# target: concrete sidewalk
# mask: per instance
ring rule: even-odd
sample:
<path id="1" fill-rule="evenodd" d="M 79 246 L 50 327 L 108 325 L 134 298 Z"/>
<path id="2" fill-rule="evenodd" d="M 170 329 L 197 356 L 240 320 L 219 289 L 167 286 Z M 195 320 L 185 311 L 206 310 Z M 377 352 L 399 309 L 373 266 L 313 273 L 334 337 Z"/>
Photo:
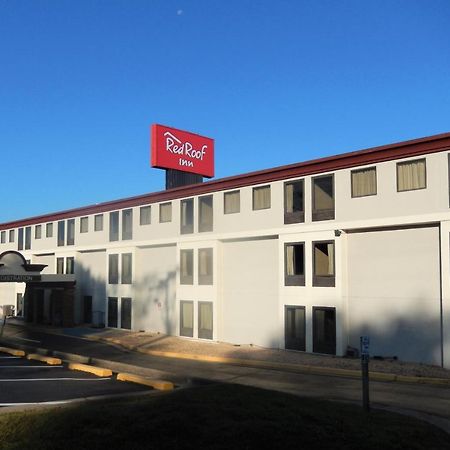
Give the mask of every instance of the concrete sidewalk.
<path id="1" fill-rule="evenodd" d="M 146 332 L 133 332 L 115 329 L 99 329 L 86 327 L 62 328 L 35 326 L 16 319 L 9 319 L 9 325 L 28 328 L 37 331 L 80 338 L 112 344 L 130 351 L 153 356 L 219 363 L 277 370 L 283 371 L 359 378 L 361 374 L 360 369 L 360 360 L 356 358 L 347 358 L 325 355 L 310 354 L 302 352 L 268 349 L 249 345 L 239 346 L 229 344 L 196 340 Z M 370 376 L 372 380 L 381 381 L 397 381 L 411 383 L 436 384 L 450 386 L 450 371 L 439 367 L 422 364 L 401 362 L 396 360 L 370 360 Z"/>

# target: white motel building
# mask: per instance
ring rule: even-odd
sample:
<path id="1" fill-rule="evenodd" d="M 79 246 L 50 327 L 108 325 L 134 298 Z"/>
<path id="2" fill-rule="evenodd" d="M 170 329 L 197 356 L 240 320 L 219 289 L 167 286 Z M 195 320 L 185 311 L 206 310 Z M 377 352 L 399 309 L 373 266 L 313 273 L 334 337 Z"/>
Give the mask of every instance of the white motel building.
<path id="1" fill-rule="evenodd" d="M 369 335 L 371 356 L 392 357 L 450 367 L 450 133 L 447 133 L 177 188 L 46 215 L 0 224 L 0 300 L 0 304 L 11 305 L 30 322 L 59 326 L 83 324 L 157 332 L 190 338 L 345 356 L 349 346 L 359 348 L 359 337 Z M 30 275 L 26 284 L 17 274 L 12 265 Z"/>

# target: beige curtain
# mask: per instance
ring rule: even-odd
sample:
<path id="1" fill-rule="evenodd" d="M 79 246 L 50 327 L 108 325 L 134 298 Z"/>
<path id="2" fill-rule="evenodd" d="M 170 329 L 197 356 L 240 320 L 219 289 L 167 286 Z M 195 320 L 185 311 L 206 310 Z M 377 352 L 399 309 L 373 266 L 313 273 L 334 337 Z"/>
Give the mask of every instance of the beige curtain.
<path id="1" fill-rule="evenodd" d="M 239 191 L 235 191 L 233 192 L 229 192 L 224 194 L 224 213 L 227 214 L 234 213 L 238 213 L 240 210 L 240 193 Z"/>
<path id="2" fill-rule="evenodd" d="M 270 208 L 271 204 L 270 190 L 270 186 L 265 186 L 258 188 L 254 188 L 253 193 L 253 209 L 257 210 L 258 209 L 265 209 Z"/>
<path id="3" fill-rule="evenodd" d="M 295 264 L 294 257 L 295 259 L 294 252 L 294 246 L 290 245 L 286 245 L 286 273 L 288 276 L 291 275 L 295 275 Z"/>
<path id="4" fill-rule="evenodd" d="M 152 223 L 151 222 L 151 206 L 145 206 L 140 208 L 140 225 L 144 225 Z"/>
<path id="5" fill-rule="evenodd" d="M 212 304 L 210 303 L 199 303 L 198 308 L 199 306 L 199 329 L 206 330 L 212 330 L 213 326 L 213 317 Z"/>
<path id="6" fill-rule="evenodd" d="M 193 303 L 191 302 L 182 302 L 181 305 L 181 320 L 182 322 L 181 327 L 184 328 L 193 328 Z"/>
<path id="7" fill-rule="evenodd" d="M 293 212 L 294 204 L 294 185 L 292 184 L 286 184 L 285 187 L 285 195 L 286 209 L 286 213 L 291 213 Z"/>
<path id="8" fill-rule="evenodd" d="M 166 203 L 164 204 L 160 204 L 160 222 L 171 222 L 172 218 L 172 204 L 170 203 Z"/>
<path id="9" fill-rule="evenodd" d="M 397 175 L 398 191 L 412 190 L 426 187 L 426 164 L 425 160 L 419 160 L 417 161 L 413 161 L 406 163 L 401 163 L 397 164 Z"/>
<path id="10" fill-rule="evenodd" d="M 334 208 L 334 204 L 332 188 L 332 179 L 326 178 L 314 179 L 314 206 L 315 210 L 329 210 Z"/>
<path id="11" fill-rule="evenodd" d="M 180 268 L 181 276 L 184 277 L 188 277 L 192 275 L 192 251 L 188 250 L 181 250 L 180 257 Z"/>
<path id="12" fill-rule="evenodd" d="M 212 266 L 211 249 L 200 249 L 199 252 L 199 275 L 202 276 L 206 276 L 211 274 L 212 270 Z"/>
<path id="13" fill-rule="evenodd" d="M 200 198 L 200 221 L 199 219 L 200 227 L 200 231 L 212 230 L 213 220 L 213 205 L 212 196 L 209 196 L 205 198 Z"/>
<path id="14" fill-rule="evenodd" d="M 368 168 L 370 169 L 359 170 L 352 173 L 352 196 L 355 197 L 373 195 L 377 193 L 376 178 L 376 168 Z"/>
<path id="15" fill-rule="evenodd" d="M 327 276 L 334 275 L 334 243 L 329 243 L 323 244 L 319 243 L 315 245 L 314 249 L 315 265 L 315 276 Z"/>

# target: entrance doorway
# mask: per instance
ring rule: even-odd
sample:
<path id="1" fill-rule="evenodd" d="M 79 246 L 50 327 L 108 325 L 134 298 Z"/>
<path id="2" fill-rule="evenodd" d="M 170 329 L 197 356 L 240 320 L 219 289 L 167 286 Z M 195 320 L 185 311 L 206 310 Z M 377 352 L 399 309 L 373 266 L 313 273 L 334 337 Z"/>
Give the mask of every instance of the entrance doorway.
<path id="1" fill-rule="evenodd" d="M 336 354 L 336 309 L 333 307 L 313 307 L 313 352 L 327 354 Z"/>
<path id="2" fill-rule="evenodd" d="M 84 296 L 83 301 L 83 322 L 87 324 L 93 323 L 92 322 L 92 296 Z"/>

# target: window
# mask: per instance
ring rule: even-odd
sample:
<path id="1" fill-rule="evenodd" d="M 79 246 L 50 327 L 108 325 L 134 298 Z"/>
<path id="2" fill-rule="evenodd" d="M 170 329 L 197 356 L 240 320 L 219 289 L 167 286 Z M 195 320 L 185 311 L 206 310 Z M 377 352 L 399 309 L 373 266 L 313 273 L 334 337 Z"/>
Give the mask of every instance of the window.
<path id="1" fill-rule="evenodd" d="M 285 286 L 305 286 L 305 266 L 304 243 L 302 242 L 300 243 L 289 243 L 285 244 Z"/>
<path id="2" fill-rule="evenodd" d="M 46 226 L 46 237 L 49 238 L 53 237 L 53 223 L 47 223 Z"/>
<path id="3" fill-rule="evenodd" d="M 6 243 L 6 231 L 2 231 L 1 234 L 0 242 L 3 244 L 4 243 Z"/>
<path id="4" fill-rule="evenodd" d="M 132 238 L 133 224 L 133 213 L 132 209 L 122 210 L 122 240 L 131 240 Z"/>
<path id="5" fill-rule="evenodd" d="M 121 259 L 122 259 L 121 272 L 121 284 L 132 284 L 132 254 L 130 253 L 123 253 Z"/>
<path id="6" fill-rule="evenodd" d="M 31 249 L 31 227 L 26 227 L 25 230 L 25 250 L 30 249 Z"/>
<path id="7" fill-rule="evenodd" d="M 212 194 L 207 196 L 199 197 L 199 232 L 204 232 L 213 231 L 213 198 Z"/>
<path id="8" fill-rule="evenodd" d="M 66 274 L 74 274 L 74 257 L 67 257 L 66 260 Z"/>
<path id="9" fill-rule="evenodd" d="M 41 239 L 42 235 L 42 226 L 40 225 L 36 225 L 35 228 L 35 239 Z"/>
<path id="10" fill-rule="evenodd" d="M 60 246 L 64 246 L 65 242 L 65 222 L 63 221 L 59 221 L 58 224 L 58 230 L 57 245 Z"/>
<path id="11" fill-rule="evenodd" d="M 203 339 L 213 339 L 213 306 L 212 302 L 203 302 L 201 300 L 198 304 L 198 338 Z"/>
<path id="12" fill-rule="evenodd" d="M 109 217 L 110 221 L 109 222 L 109 239 L 111 242 L 114 241 L 118 241 L 119 239 L 119 213 L 120 212 L 117 211 L 109 213 Z"/>
<path id="13" fill-rule="evenodd" d="M 331 307 L 313 307 L 313 352 L 327 354 L 336 354 L 336 309 Z"/>
<path id="14" fill-rule="evenodd" d="M 193 250 L 180 250 L 180 284 L 184 284 L 193 285 Z"/>
<path id="15" fill-rule="evenodd" d="M 193 301 L 180 301 L 180 336 L 193 337 Z"/>
<path id="16" fill-rule="evenodd" d="M 331 287 L 335 286 L 335 266 L 334 245 L 334 241 L 325 241 L 321 242 L 313 242 L 313 265 L 314 269 L 313 276 L 313 286 L 326 287 Z"/>
<path id="17" fill-rule="evenodd" d="M 18 250 L 23 250 L 24 244 L 24 230 L 23 228 L 19 228 L 18 231 Z"/>
<path id="18" fill-rule="evenodd" d="M 271 206 L 271 193 L 270 186 L 263 186 L 259 187 L 253 188 L 253 210 L 269 209 Z"/>
<path id="19" fill-rule="evenodd" d="M 306 349 L 305 341 L 306 343 L 305 311 L 305 307 L 301 306 L 285 306 L 285 349 L 305 351 Z"/>
<path id="20" fill-rule="evenodd" d="M 108 297 L 108 327 L 113 327 L 117 328 L 118 324 L 118 298 L 116 297 Z"/>
<path id="21" fill-rule="evenodd" d="M 103 214 L 99 214 L 94 216 L 94 231 L 102 231 L 103 229 Z"/>
<path id="22" fill-rule="evenodd" d="M 145 206 L 140 208 L 140 225 L 146 225 L 151 224 L 151 206 Z"/>
<path id="23" fill-rule="evenodd" d="M 369 196 L 377 194 L 377 187 L 376 168 L 374 167 L 351 171 L 351 189 L 353 198 L 358 197 Z"/>
<path id="24" fill-rule="evenodd" d="M 193 199 L 185 199 L 187 200 L 182 200 L 180 204 L 181 210 L 180 230 L 181 234 L 186 234 L 193 233 L 193 214 L 194 216 L 193 207 L 194 209 Z"/>
<path id="25" fill-rule="evenodd" d="M 304 222 L 304 180 L 297 180 L 299 181 L 287 182 L 284 185 L 284 224 L 297 223 Z"/>
<path id="26" fill-rule="evenodd" d="M 426 188 L 426 159 L 421 159 L 419 160 L 410 161 L 399 163 L 397 163 L 397 192 L 412 190 L 422 189 Z"/>
<path id="27" fill-rule="evenodd" d="M 9 233 L 9 243 L 13 243 L 15 239 L 15 230 L 10 230 Z"/>
<path id="28" fill-rule="evenodd" d="M 171 222 L 172 220 L 172 204 L 173 203 L 169 202 L 168 203 L 164 203 L 159 205 L 159 218 L 160 223 L 164 223 Z"/>
<path id="29" fill-rule="evenodd" d="M 121 298 L 121 328 L 126 329 L 130 329 L 131 331 L 132 325 L 132 299 L 130 298 Z"/>
<path id="30" fill-rule="evenodd" d="M 198 249 L 198 283 L 201 285 L 213 285 L 213 249 L 211 248 Z"/>
<path id="31" fill-rule="evenodd" d="M 64 274 L 64 258 L 60 257 L 59 256 L 56 260 L 56 273 L 59 274 Z"/>
<path id="32" fill-rule="evenodd" d="M 88 217 L 82 217 L 80 220 L 80 233 L 87 233 L 88 231 L 89 225 L 89 221 Z"/>
<path id="33" fill-rule="evenodd" d="M 239 213 L 240 211 L 240 191 L 238 190 L 236 191 L 228 192 L 224 193 L 224 214 L 230 214 Z"/>
<path id="34" fill-rule="evenodd" d="M 67 221 L 67 245 L 74 245 L 75 237 L 75 219 L 71 219 Z"/>
<path id="35" fill-rule="evenodd" d="M 119 261 L 119 255 L 117 254 L 110 254 L 108 260 L 109 260 L 108 269 L 108 283 L 111 284 L 118 284 L 119 272 L 119 267 L 118 269 Z"/>
<path id="36" fill-rule="evenodd" d="M 334 175 L 327 175 L 318 177 L 312 179 L 312 221 L 329 220 L 335 218 L 334 199 Z"/>

